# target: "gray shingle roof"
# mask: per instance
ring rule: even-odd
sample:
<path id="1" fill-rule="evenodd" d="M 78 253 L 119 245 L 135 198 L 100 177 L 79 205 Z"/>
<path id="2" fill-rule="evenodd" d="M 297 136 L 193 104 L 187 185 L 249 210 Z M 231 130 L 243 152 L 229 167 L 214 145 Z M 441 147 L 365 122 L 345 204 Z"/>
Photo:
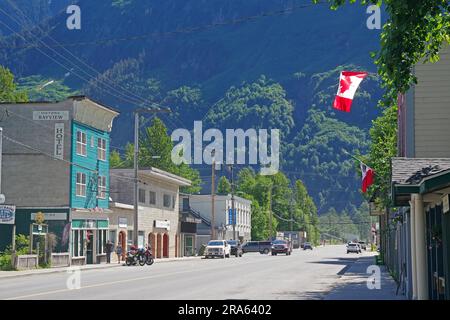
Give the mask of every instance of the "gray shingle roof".
<path id="1" fill-rule="evenodd" d="M 411 184 L 411 181 L 406 181 L 418 172 L 427 167 L 439 166 L 432 171 L 428 174 L 433 174 L 450 169 L 450 158 L 392 158 L 391 174 L 391 182 L 398 184 Z"/>

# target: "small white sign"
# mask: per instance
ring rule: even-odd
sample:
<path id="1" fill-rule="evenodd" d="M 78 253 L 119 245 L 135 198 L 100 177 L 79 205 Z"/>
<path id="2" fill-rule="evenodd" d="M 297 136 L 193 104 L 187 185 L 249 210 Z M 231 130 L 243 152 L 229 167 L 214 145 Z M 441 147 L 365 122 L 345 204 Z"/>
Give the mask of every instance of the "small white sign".
<path id="1" fill-rule="evenodd" d="M 442 200 L 443 202 L 443 213 L 448 213 L 450 210 L 449 200 L 449 196 L 448 194 L 444 196 Z"/>
<path id="2" fill-rule="evenodd" d="M 166 220 L 162 221 L 163 220 L 155 220 L 155 228 L 160 228 L 168 230 L 170 230 L 170 221 Z"/>
<path id="3" fill-rule="evenodd" d="M 44 219 L 45 221 L 56 220 L 67 220 L 67 213 L 44 213 Z M 35 220 L 36 218 L 36 214 L 38 213 L 31 213 L 31 220 Z"/>
<path id="4" fill-rule="evenodd" d="M 33 114 L 33 120 L 42 121 L 65 121 L 69 120 L 69 112 L 67 111 L 34 111 Z"/>
<path id="5" fill-rule="evenodd" d="M 64 123 L 56 123 L 55 126 L 55 135 L 54 154 L 55 158 L 61 159 L 62 160 L 64 156 Z"/>
<path id="6" fill-rule="evenodd" d="M 125 217 L 120 217 L 119 216 L 118 221 L 119 228 L 127 228 L 127 218 Z"/>
<path id="7" fill-rule="evenodd" d="M 4 194 L 0 194 L 0 204 L 4 204 L 6 200 L 6 199 Z"/>
<path id="8" fill-rule="evenodd" d="M 15 222 L 15 212 L 16 208 L 15 206 L 7 205 L 0 205 L 0 224 L 14 224 Z"/>

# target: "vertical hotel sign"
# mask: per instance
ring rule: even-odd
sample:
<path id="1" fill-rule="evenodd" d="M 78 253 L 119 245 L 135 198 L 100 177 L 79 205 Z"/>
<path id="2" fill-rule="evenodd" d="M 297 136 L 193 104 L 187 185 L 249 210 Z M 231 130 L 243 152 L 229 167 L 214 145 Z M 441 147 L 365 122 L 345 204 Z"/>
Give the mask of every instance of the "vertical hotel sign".
<path id="1" fill-rule="evenodd" d="M 15 212 L 16 208 L 15 206 L 7 205 L 0 205 L 0 224 L 14 224 L 15 222 Z"/>
<path id="2" fill-rule="evenodd" d="M 64 123 L 56 123 L 55 126 L 55 133 L 54 152 L 54 157 L 62 160 L 64 156 Z"/>

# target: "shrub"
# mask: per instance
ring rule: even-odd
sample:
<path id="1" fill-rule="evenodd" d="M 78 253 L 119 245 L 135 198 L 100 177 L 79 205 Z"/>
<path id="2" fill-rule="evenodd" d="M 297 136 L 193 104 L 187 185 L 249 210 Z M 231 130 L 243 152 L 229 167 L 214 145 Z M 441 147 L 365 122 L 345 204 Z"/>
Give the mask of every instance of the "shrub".
<path id="1" fill-rule="evenodd" d="M 199 256 L 203 256 L 205 253 L 206 246 L 204 243 L 200 248 L 198 254 Z"/>

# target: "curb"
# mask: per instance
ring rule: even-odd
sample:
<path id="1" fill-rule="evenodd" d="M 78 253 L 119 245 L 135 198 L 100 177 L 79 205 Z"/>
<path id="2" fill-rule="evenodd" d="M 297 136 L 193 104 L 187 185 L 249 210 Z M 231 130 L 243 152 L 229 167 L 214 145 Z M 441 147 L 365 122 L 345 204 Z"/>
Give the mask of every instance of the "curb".
<path id="1" fill-rule="evenodd" d="M 10 279 L 22 277 L 59 273 L 67 272 L 72 267 L 77 267 L 73 266 L 67 267 L 51 269 L 42 269 L 45 271 L 39 272 L 32 272 L 19 274 L 15 273 L 21 271 L 2 271 L 9 273 L 4 275 L 0 274 L 0 281 L 3 279 Z M 97 267 L 81 268 L 78 270 L 82 271 L 97 270 L 114 268 L 126 266 L 124 263 L 122 264 L 101 265 L 101 267 Z M 181 258 L 177 260 L 175 259 L 167 260 L 163 258 L 155 259 L 155 264 L 164 263 L 176 262 L 194 260 L 202 258 L 200 257 L 192 257 L 190 258 Z"/>

